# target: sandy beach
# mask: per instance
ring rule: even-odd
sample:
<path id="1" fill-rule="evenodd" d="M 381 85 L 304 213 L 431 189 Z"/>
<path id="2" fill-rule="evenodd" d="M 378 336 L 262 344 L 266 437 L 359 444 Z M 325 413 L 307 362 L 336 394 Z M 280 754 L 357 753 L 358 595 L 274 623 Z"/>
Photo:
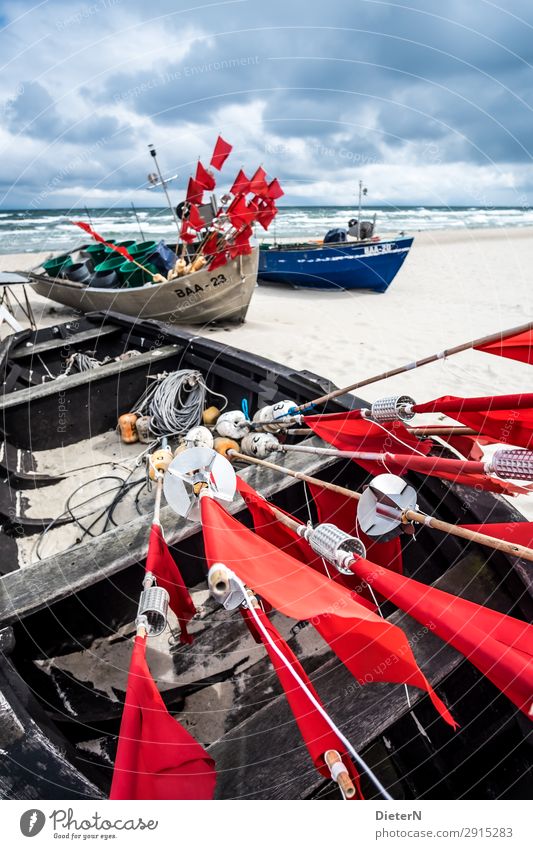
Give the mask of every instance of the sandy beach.
<path id="1" fill-rule="evenodd" d="M 412 251 L 386 294 L 363 292 L 315 292 L 272 286 L 259 286 L 254 294 L 246 322 L 243 326 L 201 330 L 218 340 L 301 369 L 307 369 L 344 385 L 468 340 L 525 322 L 533 313 L 533 228 L 421 232 L 416 235 Z M 444 394 L 475 395 L 526 390 L 531 383 L 531 369 L 526 365 L 475 352 L 469 352 L 364 389 L 364 395 L 370 399 L 397 392 L 409 392 L 419 402 Z M 31 294 L 38 323 L 47 323 L 69 319 L 69 310 Z M 36 254 L 0 255 L 0 269 L 21 269 L 33 267 L 47 255 Z M 11 331 L 4 324 L 1 336 Z"/>

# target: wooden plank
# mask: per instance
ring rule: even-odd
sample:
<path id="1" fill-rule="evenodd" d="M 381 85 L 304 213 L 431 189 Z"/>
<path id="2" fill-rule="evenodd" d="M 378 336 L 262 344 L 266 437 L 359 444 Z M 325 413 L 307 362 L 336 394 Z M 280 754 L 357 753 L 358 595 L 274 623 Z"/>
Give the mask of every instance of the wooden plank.
<path id="1" fill-rule="evenodd" d="M 61 379 L 60 384 L 56 381 L 50 381 L 36 388 L 26 388 L 2 397 L 0 404 L 0 409 L 7 409 L 30 404 L 61 392 L 63 394 L 76 387 L 90 384 L 94 380 L 101 380 L 106 377 L 117 375 L 122 375 L 127 372 L 138 369 L 145 364 L 162 359 L 177 352 L 178 347 L 173 344 L 160 347 L 128 359 L 106 364 L 88 372 L 78 372 Z"/>
<path id="2" fill-rule="evenodd" d="M 106 337 L 112 334 L 120 334 L 122 328 L 112 325 L 79 332 L 74 331 L 65 338 L 59 337 L 43 342 L 32 344 L 25 348 L 23 344 L 16 348 L 10 355 L 10 359 L 13 360 L 29 357 L 55 350 L 69 347 L 74 343 L 77 345 L 82 344 L 91 340 Z"/>
<path id="3" fill-rule="evenodd" d="M 39 610 L 114 574 L 137 562 L 142 562 L 146 555 L 151 516 L 142 516 L 83 545 L 77 546 L 65 552 L 4 576 L 0 581 L 0 628 Z M 296 484 L 294 480 L 279 473 L 254 468 L 245 470 L 239 474 L 267 498 Z M 167 540 L 171 545 L 201 532 L 200 524 L 177 518 L 175 513 L 168 506 L 161 509 L 161 520 Z M 331 458 L 311 458 L 301 454 L 293 455 L 289 453 L 287 457 L 291 467 L 314 475 L 336 461 Z M 239 512 L 243 506 L 241 498 L 236 498 L 227 508 L 233 513 Z"/>
<path id="4" fill-rule="evenodd" d="M 296 799 L 306 797 L 320 786 L 323 780 L 313 766 L 284 696 L 280 696 L 234 727 L 208 749 L 216 761 L 218 775 L 217 798 Z M 359 753 L 409 710 L 404 687 L 400 685 L 380 684 L 360 686 L 336 658 L 327 661 L 310 676 L 327 709 Z M 434 687 L 453 671 L 463 660 L 462 656 L 405 613 L 396 612 L 388 619 L 406 633 L 419 664 Z M 508 610 L 514 602 L 502 591 L 497 591 L 495 578 L 485 569 L 483 560 L 476 555 L 471 555 L 444 575 L 434 586 L 482 604 L 490 597 L 491 607 Z M 419 689 L 408 688 L 412 706 L 427 696 Z M 435 712 L 435 723 L 443 722 Z"/>

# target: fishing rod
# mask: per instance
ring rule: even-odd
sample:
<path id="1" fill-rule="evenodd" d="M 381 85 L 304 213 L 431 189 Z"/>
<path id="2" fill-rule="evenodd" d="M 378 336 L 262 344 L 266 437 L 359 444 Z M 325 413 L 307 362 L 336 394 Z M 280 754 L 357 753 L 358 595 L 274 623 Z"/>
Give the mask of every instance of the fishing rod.
<path id="1" fill-rule="evenodd" d="M 528 561 L 533 563 L 533 549 L 479 532 L 451 524 L 413 508 L 401 509 L 376 501 L 375 507 L 377 514 L 382 516 L 386 519 L 399 522 L 398 527 L 414 524 L 426 526 L 444 533 L 476 543 Z M 362 494 L 336 484 L 330 483 L 272 462 L 243 454 L 235 449 L 229 448 L 226 453 L 230 459 L 254 465 L 287 475 L 301 481 L 354 500 L 358 504 L 362 498 Z"/>
<path id="2" fill-rule="evenodd" d="M 454 346 L 421 359 L 381 373 L 325 394 L 295 407 L 291 412 L 309 411 L 311 407 L 323 404 L 340 396 L 366 386 L 412 370 L 462 352 L 495 342 L 502 341 L 508 337 L 523 333 L 533 329 L 533 321 L 507 330 L 484 336 L 471 341 Z"/>
<path id="3" fill-rule="evenodd" d="M 494 475 L 503 479 L 533 481 L 533 452 L 525 449 L 497 449 L 490 461 L 476 461 L 452 459 L 420 455 L 383 452 L 347 451 L 329 447 L 325 448 L 303 444 L 297 445 L 282 445 L 274 434 L 250 434 L 242 439 L 243 453 L 264 459 L 271 452 L 292 452 L 378 463 L 388 471 L 388 465 L 393 464 L 399 465 L 403 469 L 428 474 L 439 472 L 457 475 L 465 474 L 472 475 Z"/>

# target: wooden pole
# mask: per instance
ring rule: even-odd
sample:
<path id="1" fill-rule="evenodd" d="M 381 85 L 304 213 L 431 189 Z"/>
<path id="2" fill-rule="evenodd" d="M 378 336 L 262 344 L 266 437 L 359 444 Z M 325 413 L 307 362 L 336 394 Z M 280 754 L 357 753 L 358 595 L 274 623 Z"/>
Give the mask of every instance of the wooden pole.
<path id="1" fill-rule="evenodd" d="M 502 552 L 508 555 L 517 557 L 533 563 L 533 549 L 458 526 L 414 510 L 407 510 L 399 516 L 404 524 L 414 523 L 430 527 L 441 532 L 467 540 Z M 361 494 L 344 487 L 321 480 L 268 461 L 244 455 L 231 449 L 227 455 L 234 459 L 285 474 L 294 478 L 344 496 L 359 502 Z M 298 534 L 302 526 L 298 521 L 289 519 L 286 515 L 270 505 L 278 520 Z"/>
<path id="2" fill-rule="evenodd" d="M 533 321 L 504 331 L 488 335 L 447 349 L 424 358 L 354 383 L 326 394 L 296 407 L 294 412 L 300 412 L 307 409 L 311 405 L 319 405 L 345 394 L 366 386 L 412 370 L 419 367 L 470 349 L 482 345 L 502 340 L 508 337 L 533 329 Z"/>
<path id="3" fill-rule="evenodd" d="M 423 436 L 468 436 L 466 435 L 478 436 L 479 432 L 472 428 L 460 426 L 432 425 L 409 427 L 406 428 L 409 433 L 418 437 Z M 297 436 L 312 436 L 315 432 L 310 428 L 293 428 L 289 427 L 290 428 L 282 430 L 284 434 Z M 284 421 L 276 424 L 284 425 Z"/>

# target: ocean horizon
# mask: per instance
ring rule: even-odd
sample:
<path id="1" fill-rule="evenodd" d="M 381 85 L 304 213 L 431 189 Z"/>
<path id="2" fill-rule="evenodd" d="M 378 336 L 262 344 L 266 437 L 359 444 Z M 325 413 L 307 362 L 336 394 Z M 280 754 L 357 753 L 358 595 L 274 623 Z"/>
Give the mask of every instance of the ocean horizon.
<path id="1" fill-rule="evenodd" d="M 84 240 L 80 232 L 70 222 L 74 218 L 91 221 L 96 230 L 109 239 L 139 238 L 175 241 L 177 229 L 167 207 L 140 207 L 136 208 L 139 224 L 131 207 L 104 208 L 73 209 L 9 210 L 0 208 L 0 254 L 45 251 L 59 251 L 68 249 Z M 376 233 L 381 236 L 432 230 L 455 230 L 493 228 L 516 228 L 533 226 L 533 208 L 501 206 L 433 206 L 411 205 L 400 206 L 382 205 L 368 205 L 363 208 L 363 220 L 371 220 L 376 214 Z M 350 219 L 357 217 L 357 206 L 330 206 L 322 205 L 290 206 L 279 206 L 279 213 L 267 233 L 257 226 L 256 235 L 259 241 L 281 238 L 322 238 L 328 230 L 339 227 L 346 228 Z"/>

